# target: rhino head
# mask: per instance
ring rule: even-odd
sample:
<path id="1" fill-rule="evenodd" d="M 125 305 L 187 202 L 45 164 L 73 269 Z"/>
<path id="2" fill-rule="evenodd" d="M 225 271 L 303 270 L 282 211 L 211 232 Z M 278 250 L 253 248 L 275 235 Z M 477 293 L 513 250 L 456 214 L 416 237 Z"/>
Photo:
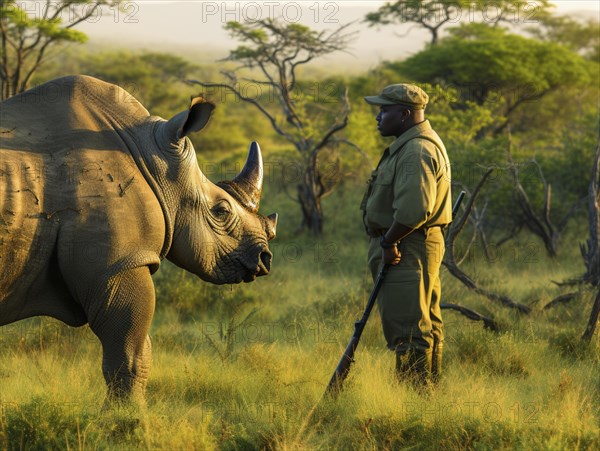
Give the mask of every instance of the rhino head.
<path id="1" fill-rule="evenodd" d="M 259 145 L 255 142 L 251 143 L 245 165 L 239 174 L 231 180 L 212 183 L 200 170 L 197 163 L 195 149 L 186 135 L 203 128 L 209 120 L 215 105 L 199 97 L 193 99 L 189 110 L 180 113 L 168 121 L 160 120 L 154 128 L 155 137 L 161 154 L 168 156 L 168 167 L 166 177 L 177 192 L 165 195 L 167 203 L 175 202 L 171 209 L 173 228 L 171 245 L 166 257 L 175 264 L 209 282 L 217 284 L 227 284 L 254 281 L 256 277 L 268 274 L 273 256 L 268 247 L 268 241 L 274 238 L 276 233 L 277 214 L 265 216 L 258 213 L 263 181 L 263 163 Z"/>

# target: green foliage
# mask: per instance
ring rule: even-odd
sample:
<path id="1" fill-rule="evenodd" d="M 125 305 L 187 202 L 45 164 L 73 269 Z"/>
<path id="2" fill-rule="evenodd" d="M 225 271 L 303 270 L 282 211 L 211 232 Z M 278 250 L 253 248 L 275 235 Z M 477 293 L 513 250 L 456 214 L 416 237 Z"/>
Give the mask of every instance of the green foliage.
<path id="1" fill-rule="evenodd" d="M 552 181 L 553 187 L 557 189 L 557 194 L 562 197 L 557 200 L 558 205 L 571 205 L 585 198 L 588 194 L 589 185 L 591 181 L 591 169 L 597 140 L 592 132 L 598 127 L 598 118 L 596 114 L 590 113 L 574 118 L 570 125 L 555 146 L 549 147 L 538 159 L 548 180 Z"/>
<path id="2" fill-rule="evenodd" d="M 65 41 L 79 43 L 85 43 L 88 39 L 87 35 L 80 31 L 63 27 L 61 27 L 63 21 L 59 18 L 54 19 L 44 20 L 36 19 L 28 26 L 37 27 L 44 36 L 59 41 Z"/>
<path id="3" fill-rule="evenodd" d="M 396 64 L 396 68 L 415 80 L 423 82 L 440 82 L 460 90 L 462 99 L 475 101 L 480 105 L 486 102 L 499 104 L 499 111 L 507 115 L 519 105 L 526 101 L 540 98 L 552 90 L 565 86 L 583 86 L 592 79 L 588 66 L 582 58 L 567 48 L 557 44 L 530 39 L 511 33 L 500 27 L 491 27 L 481 24 L 470 24 L 453 29 L 450 36 L 444 39 L 436 46 L 429 47 L 404 61 Z"/>
<path id="4" fill-rule="evenodd" d="M 0 5 L 0 20 L 2 20 L 2 34 L 5 39 L 12 41 L 19 39 L 25 39 L 30 40 L 32 36 L 36 36 L 53 40 L 82 43 L 87 41 L 87 37 L 84 33 L 67 27 L 62 18 L 63 14 L 52 14 L 53 4 L 40 5 L 47 13 L 43 15 L 41 14 L 35 14 L 31 17 L 23 7 L 24 5 L 13 0 L 4 0 Z M 89 3 L 89 1 L 75 1 L 71 3 L 75 6 L 84 3 Z M 0 55 L 5 55 L 8 50 L 6 46 L 2 46 Z M 35 12 L 43 12 L 36 8 Z M 66 17 L 67 13 L 63 15 Z"/>
<path id="5" fill-rule="evenodd" d="M 430 101 L 427 107 L 427 115 L 430 121 L 435 124 L 436 131 L 453 147 L 463 148 L 473 141 L 484 130 L 498 119 L 488 105 L 481 105 L 470 100 L 462 101 L 459 90 L 454 87 L 443 88 L 439 85 L 431 86 L 424 83 L 423 88 L 430 93 Z"/>
<path id="6" fill-rule="evenodd" d="M 26 90 L 33 76 L 42 66 L 46 58 L 46 53 L 48 49 L 64 43 L 83 43 L 87 41 L 87 35 L 73 28 L 78 24 L 101 13 L 101 7 L 118 5 L 121 0 L 80 0 L 58 1 L 47 0 L 33 3 L 34 9 L 27 11 L 25 3 L 12 0 L 3 0 L 0 4 L 0 31 L 1 35 L 0 46 L 0 66 L 1 98 L 4 99 Z"/>
<path id="7" fill-rule="evenodd" d="M 421 0 L 410 0 L 406 1 L 387 2 L 376 11 L 368 13 L 365 20 L 371 25 L 387 25 L 396 22 L 415 22 L 420 23 L 424 26 L 439 23 L 441 18 L 451 17 L 451 13 L 456 13 L 457 9 L 470 6 L 471 2 L 467 1 L 461 1 L 443 0 L 439 1 Z"/>

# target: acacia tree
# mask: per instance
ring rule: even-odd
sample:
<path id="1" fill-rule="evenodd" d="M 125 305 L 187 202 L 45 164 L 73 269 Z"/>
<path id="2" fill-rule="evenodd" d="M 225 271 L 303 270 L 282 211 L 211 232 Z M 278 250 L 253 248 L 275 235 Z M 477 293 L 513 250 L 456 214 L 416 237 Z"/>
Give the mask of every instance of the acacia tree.
<path id="1" fill-rule="evenodd" d="M 438 41 L 441 29 L 447 25 L 457 24 L 461 22 L 474 22 L 476 18 L 488 24 L 495 26 L 503 22 L 507 22 L 516 24 L 536 22 L 549 16 L 549 10 L 554 6 L 547 0 L 538 0 L 535 5 L 530 2 L 507 0 L 401 0 L 394 2 L 388 2 L 373 12 L 366 14 L 365 21 L 371 26 L 376 26 L 393 24 L 410 23 L 417 27 L 425 29 L 431 34 L 431 44 L 435 45 Z"/>
<path id="2" fill-rule="evenodd" d="M 502 27 L 492 27 L 482 24 L 474 23 L 451 29 L 449 36 L 442 39 L 437 45 L 429 47 L 399 63 L 395 63 L 389 66 L 419 82 L 438 83 L 458 89 L 463 102 L 470 100 L 480 105 L 489 105 L 499 119 L 492 131 L 496 135 L 500 134 L 509 123 L 511 117 L 525 105 L 538 101 L 558 88 L 584 86 L 590 83 L 594 69 L 589 61 L 567 48 L 556 43 L 536 40 L 510 33 Z"/>
<path id="3" fill-rule="evenodd" d="M 2 100 L 26 90 L 34 74 L 40 67 L 45 59 L 48 50 L 58 44 L 67 42 L 84 43 L 88 37 L 80 31 L 73 28 L 86 20 L 96 20 L 101 17 L 101 7 L 106 6 L 117 7 L 121 0 L 66 0 L 62 1 L 50 0 L 26 3 L 13 0 L 0 0 L 0 70 L 1 96 Z M 32 9 L 23 9 L 28 5 Z"/>
<path id="4" fill-rule="evenodd" d="M 232 50 L 225 60 L 241 63 L 235 70 L 222 72 L 227 79 L 226 83 L 204 82 L 193 80 L 188 82 L 212 89 L 224 89 L 234 93 L 238 98 L 255 106 L 269 121 L 276 133 L 292 144 L 300 156 L 302 174 L 297 187 L 297 200 L 300 204 L 303 217 L 301 228 L 309 230 L 316 235 L 321 234 L 323 223 L 323 214 L 321 199 L 332 189 L 335 182 L 318 164 L 324 151 L 338 142 L 335 135 L 347 126 L 350 107 L 345 87 L 339 99 L 320 99 L 318 91 L 311 94 L 299 92 L 298 68 L 317 57 L 346 49 L 354 34 L 346 32 L 348 25 L 343 25 L 331 32 L 324 31 L 318 32 L 298 23 L 286 24 L 276 19 L 264 19 L 245 23 L 228 22 L 225 27 L 233 37 L 245 43 Z M 333 102 L 342 103 L 336 116 L 325 104 Z M 255 95 L 257 90 L 265 95 Z"/>

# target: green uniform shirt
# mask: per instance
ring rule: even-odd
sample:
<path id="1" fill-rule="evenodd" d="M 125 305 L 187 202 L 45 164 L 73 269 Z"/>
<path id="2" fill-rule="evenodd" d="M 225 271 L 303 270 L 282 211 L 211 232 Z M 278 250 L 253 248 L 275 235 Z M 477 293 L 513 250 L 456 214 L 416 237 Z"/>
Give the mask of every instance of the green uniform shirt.
<path id="1" fill-rule="evenodd" d="M 425 227 L 442 226 L 450 223 L 452 219 L 451 190 L 450 191 L 451 174 L 450 165 L 445 147 L 437 134 L 431 127 L 428 120 L 410 128 L 394 141 L 385 151 L 377 169 L 373 174 L 363 204 L 365 225 L 370 229 L 388 229 L 394 221 L 414 229 Z"/>

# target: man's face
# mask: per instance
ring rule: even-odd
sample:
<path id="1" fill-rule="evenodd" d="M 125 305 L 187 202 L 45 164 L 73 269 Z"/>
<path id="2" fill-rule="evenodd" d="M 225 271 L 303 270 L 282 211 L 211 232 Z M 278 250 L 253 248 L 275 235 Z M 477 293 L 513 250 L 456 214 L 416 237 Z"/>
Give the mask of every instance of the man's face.
<path id="1" fill-rule="evenodd" d="M 377 127 L 381 135 L 385 137 L 390 136 L 398 136 L 402 133 L 403 123 L 409 117 L 408 109 L 400 105 L 382 105 L 376 119 L 378 124 Z"/>

